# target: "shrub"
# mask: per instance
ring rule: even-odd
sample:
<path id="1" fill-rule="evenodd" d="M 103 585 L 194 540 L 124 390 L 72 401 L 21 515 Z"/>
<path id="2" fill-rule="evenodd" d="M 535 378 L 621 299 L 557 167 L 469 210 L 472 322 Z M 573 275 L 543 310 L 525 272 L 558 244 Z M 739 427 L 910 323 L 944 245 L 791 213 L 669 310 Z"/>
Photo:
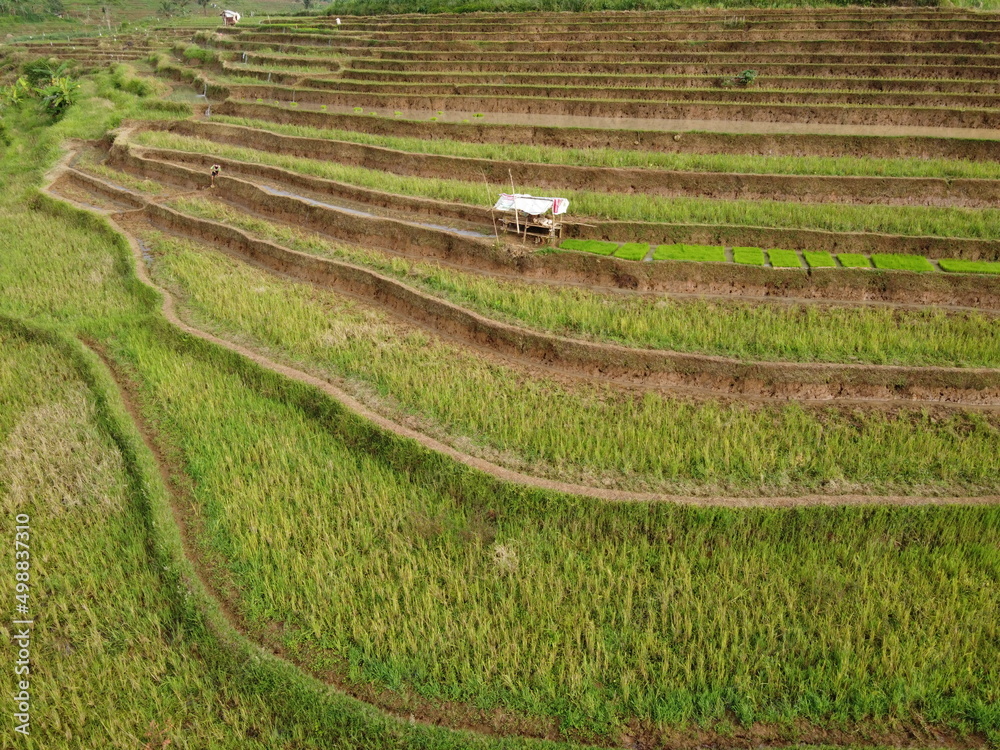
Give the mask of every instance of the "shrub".
<path id="1" fill-rule="evenodd" d="M 43 109 L 55 119 L 60 118 L 71 105 L 76 102 L 79 89 L 79 84 L 65 76 L 53 79 L 46 87 L 35 89 L 40 98 Z"/>

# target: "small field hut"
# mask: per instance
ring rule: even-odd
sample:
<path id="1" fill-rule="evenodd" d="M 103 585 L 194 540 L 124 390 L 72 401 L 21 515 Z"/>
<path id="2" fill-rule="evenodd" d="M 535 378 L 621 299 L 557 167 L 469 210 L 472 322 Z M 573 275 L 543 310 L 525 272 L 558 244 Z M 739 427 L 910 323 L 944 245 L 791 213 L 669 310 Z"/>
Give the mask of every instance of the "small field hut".
<path id="1" fill-rule="evenodd" d="M 513 232 L 526 238 L 530 236 L 537 242 L 549 239 L 560 239 L 562 224 L 559 217 L 567 211 L 569 203 L 568 199 L 555 197 L 537 197 L 525 194 L 501 194 L 493 209 L 500 212 L 499 227 L 506 232 Z"/>
<path id="2" fill-rule="evenodd" d="M 230 10 L 225 10 L 220 14 L 225 26 L 234 26 L 241 20 L 241 14 Z"/>

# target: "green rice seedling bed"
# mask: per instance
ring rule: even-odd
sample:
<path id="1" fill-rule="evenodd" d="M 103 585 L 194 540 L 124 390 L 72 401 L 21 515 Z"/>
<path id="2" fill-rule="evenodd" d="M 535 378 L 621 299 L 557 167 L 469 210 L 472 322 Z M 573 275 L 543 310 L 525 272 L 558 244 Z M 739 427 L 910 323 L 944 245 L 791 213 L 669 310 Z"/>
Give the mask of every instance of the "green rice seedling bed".
<path id="1" fill-rule="evenodd" d="M 592 253 L 606 256 L 612 254 L 618 247 L 620 243 L 586 239 L 567 239 L 561 243 L 560 248 L 566 250 L 572 250 Z"/>
<path id="2" fill-rule="evenodd" d="M 802 268 L 802 263 L 796 251 L 780 249 L 769 249 L 767 253 L 772 267 L 779 268 Z"/>
<path id="3" fill-rule="evenodd" d="M 866 255 L 853 253 L 840 253 L 836 257 L 844 268 L 872 268 L 871 263 L 869 259 Z"/>
<path id="4" fill-rule="evenodd" d="M 674 260 L 704 262 L 725 262 L 725 252 L 723 246 L 711 246 L 676 244 L 661 244 L 654 250 L 653 260 Z"/>
<path id="5" fill-rule="evenodd" d="M 921 256 L 897 254 L 874 254 L 870 257 L 875 268 L 891 270 L 903 270 L 917 272 L 932 272 L 935 270 L 933 266 L 925 257 Z"/>
<path id="6" fill-rule="evenodd" d="M 1000 262 L 984 261 L 975 261 L 960 259 L 939 259 L 938 264 L 943 271 L 957 273 L 971 273 L 994 274 L 1000 274 Z"/>
<path id="7" fill-rule="evenodd" d="M 648 243 L 637 243 L 632 242 L 625 243 L 614 253 L 615 257 L 636 261 L 643 260 L 649 252 L 650 246 Z"/>
<path id="8" fill-rule="evenodd" d="M 764 253 L 762 249 L 757 247 L 733 247 L 733 259 L 735 263 L 746 265 L 759 266 L 764 266 L 765 262 Z"/>
<path id="9" fill-rule="evenodd" d="M 811 268 L 833 268 L 837 265 L 835 260 L 829 252 L 821 251 L 803 251 L 803 256 L 807 264 Z"/>
<path id="10" fill-rule="evenodd" d="M 216 201 L 184 197 L 169 202 L 171 206 L 187 214 L 224 223 L 298 251 L 368 267 L 484 315 L 534 329 L 639 347 L 679 350 L 766 360 L 821 361 L 860 361 L 883 364 L 1000 366 L 1000 348 L 997 344 L 995 319 L 972 313 L 944 313 L 932 310 L 898 310 L 834 305 L 825 308 L 822 315 L 809 314 L 810 307 L 786 304 L 762 305 L 731 300 L 715 301 L 607 294 L 582 289 L 497 280 L 431 263 L 411 263 L 376 250 L 338 244 L 302 229 L 266 221 Z M 768 330 L 769 337 L 748 339 L 745 330 Z"/>

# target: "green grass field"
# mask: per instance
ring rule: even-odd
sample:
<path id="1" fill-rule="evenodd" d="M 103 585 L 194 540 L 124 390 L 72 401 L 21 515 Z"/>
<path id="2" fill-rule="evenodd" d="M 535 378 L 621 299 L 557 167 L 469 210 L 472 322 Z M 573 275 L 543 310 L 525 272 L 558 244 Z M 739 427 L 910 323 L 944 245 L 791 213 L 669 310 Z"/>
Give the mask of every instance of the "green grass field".
<path id="1" fill-rule="evenodd" d="M 988 161 L 926 159 L 887 159 L 847 157 L 831 158 L 791 156 L 773 157 L 712 154 L 669 153 L 604 149 L 570 149 L 522 144 L 482 144 L 443 139 L 428 139 L 386 136 L 354 131 L 276 123 L 265 120 L 220 115 L 212 117 L 214 121 L 253 128 L 285 135 L 343 141 L 378 146 L 413 153 L 437 154 L 504 161 L 515 161 L 578 166 L 650 168 L 677 171 L 806 175 L 1000 179 L 1000 163 Z M 290 68 L 284 69 L 308 72 L 315 70 Z"/>
<path id="2" fill-rule="evenodd" d="M 579 215 L 615 220 L 818 229 L 841 232 L 882 232 L 891 234 L 1000 239 L 1000 210 L 896 206 L 889 212 L 880 206 L 831 205 L 758 201 L 729 201 L 694 198 L 664 198 L 648 195 L 562 191 Z M 310 175 L 403 195 L 412 195 L 483 206 L 503 186 L 497 185 L 495 190 L 480 179 L 476 182 L 404 176 L 331 162 L 289 156 L 163 132 L 140 132 L 134 141 L 143 145 L 221 156 L 250 163 L 271 165 Z M 520 185 L 519 191 L 546 195 L 545 189 Z"/>
<path id="3" fill-rule="evenodd" d="M 996 438 L 997 426 L 990 417 L 976 417 L 966 440 L 954 444 L 952 419 L 938 425 L 916 412 L 891 416 L 875 413 L 857 423 L 851 414 L 806 412 L 795 406 L 756 408 L 745 405 L 690 404 L 655 393 L 625 394 L 603 386 L 565 386 L 544 377 L 533 377 L 414 329 L 400 328 L 382 313 L 333 294 L 276 279 L 201 246 L 154 236 L 149 241 L 157 256 L 153 266 L 159 279 L 182 295 L 192 320 L 331 377 L 345 380 L 360 397 L 377 398 L 385 409 L 420 417 L 431 431 L 477 447 L 482 455 L 507 456 L 506 462 L 539 473 L 581 481 L 586 474 L 619 484 L 683 491 L 697 485 L 720 492 L 753 490 L 777 493 L 795 488 L 815 490 L 838 476 L 852 485 L 884 489 L 898 481 L 943 486 L 953 482 L 986 482 L 996 467 L 980 453 Z M 930 462 L 913 460 L 912 445 L 920 445 Z M 728 430 L 713 433 L 711 424 L 728 424 Z M 658 452 L 643 450 L 649 444 L 663 446 Z"/>
<path id="4" fill-rule="evenodd" d="M 643 746 L 863 748 L 914 744 L 962 749 L 1000 746 L 998 645 L 1000 505 L 871 505 L 761 508 L 602 501 L 509 483 L 379 428 L 319 390 L 172 326 L 163 318 L 161 295 L 138 281 L 129 244 L 107 221 L 37 192 L 69 138 L 83 145 L 129 119 L 179 116 L 117 72 L 86 80 L 80 100 L 54 125 L 30 102 L 3 112 L 9 144 L 0 145 L 0 493 L 8 540 L 16 513 L 32 518 L 33 723 L 25 748 L 491 750 L 576 750 L 596 746 Z M 261 270 L 213 247 L 153 231 L 132 217 L 152 279 L 175 295 L 184 321 L 288 366 L 330 380 L 382 415 L 500 465 L 601 488 L 657 489 L 701 496 L 849 495 L 964 496 L 1000 493 L 1000 418 L 994 410 L 789 404 L 685 396 L 554 376 L 494 357 L 349 297 Z M 308 253 L 355 262 L 482 313 L 542 330 L 619 343 L 777 360 L 1000 366 L 995 317 L 930 309 L 714 301 L 511 281 L 337 244 L 198 195 L 173 197 L 168 187 L 106 167 L 89 150 L 80 167 L 198 216 L 219 220 Z M 472 182 L 422 180 L 280 156 L 282 165 L 417 191 L 473 197 Z M 958 214 L 894 208 L 877 226 L 954 227 L 990 229 L 991 211 Z M 714 201 L 642 203 L 672 216 L 736 217 L 740 205 Z M 653 257 L 725 262 L 721 246 L 660 245 Z M 276 156 L 158 133 L 143 140 L 269 160 Z M 640 261 L 650 246 L 604 242 L 575 248 Z M 749 220 L 803 221 L 799 206 L 765 206 Z M 825 206 L 832 221 L 866 222 L 879 211 Z M 920 256 L 873 256 L 876 267 L 916 265 Z M 618 197 L 579 193 L 571 199 L 610 210 Z M 736 263 L 763 264 L 760 248 L 734 248 Z M 12 663 L 15 647 L 6 624 L 0 657 Z M 7 544 L 7 586 L 12 587 L 13 545 Z"/>
<path id="5" fill-rule="evenodd" d="M 327 241 L 311 233 L 260 219 L 215 201 L 186 197 L 170 201 L 169 205 L 191 215 L 237 227 L 291 249 L 365 266 L 494 318 L 545 331 L 648 348 L 681 350 L 763 360 L 862 361 L 878 364 L 1000 366 L 1000 358 L 995 319 L 984 315 L 830 306 L 819 315 L 809 306 L 637 297 L 597 293 L 583 289 L 494 280 L 429 263 L 415 263 L 378 252 Z M 768 337 L 746 336 L 746 331 L 769 331 Z"/>

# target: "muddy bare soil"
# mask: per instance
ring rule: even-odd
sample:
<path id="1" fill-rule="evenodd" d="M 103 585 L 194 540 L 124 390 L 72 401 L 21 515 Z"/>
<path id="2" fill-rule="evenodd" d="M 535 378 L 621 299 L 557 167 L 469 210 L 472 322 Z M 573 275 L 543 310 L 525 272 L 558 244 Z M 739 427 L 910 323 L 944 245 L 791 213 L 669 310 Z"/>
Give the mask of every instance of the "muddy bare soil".
<path id="1" fill-rule="evenodd" d="M 503 184 L 509 178 L 520 184 L 555 190 L 589 190 L 599 192 L 677 196 L 696 196 L 723 199 L 772 200 L 872 204 L 992 207 L 1000 202 L 1000 181 L 975 179 L 897 178 L 763 175 L 720 173 L 680 172 L 652 169 L 581 167 L 419 154 L 334 140 L 286 136 L 244 127 L 212 123 L 185 121 L 149 124 L 149 129 L 163 130 L 229 145 L 238 145 L 273 153 L 335 162 L 403 175 L 448 179 L 458 174 L 480 174 L 490 183 Z"/>
<path id="2" fill-rule="evenodd" d="M 578 41 L 588 39 L 688 39 L 725 38 L 732 35 L 753 39 L 821 38 L 826 39 L 858 38 L 911 40 L 916 39 L 988 39 L 1000 29 L 997 21 L 925 23 L 913 21 L 903 25 L 886 21 L 851 22 L 843 21 L 810 23 L 790 22 L 754 22 L 737 14 L 722 22 L 717 21 L 699 24 L 678 22 L 622 24 L 600 23 L 553 23 L 544 25 L 520 23 L 507 27 L 497 26 L 474 28 L 456 24 L 426 27 L 367 30 L 354 29 L 352 33 L 378 40 L 434 41 L 473 38 L 486 41 L 507 40 L 564 39 Z M 284 32 L 303 33 L 294 27 L 284 27 Z M 335 27 L 328 26 L 323 30 L 327 33 Z M 269 31 L 273 27 L 261 26 Z"/>
<path id="3" fill-rule="evenodd" d="M 623 29 L 660 28 L 666 26 L 732 28 L 734 16 L 754 25 L 766 24 L 778 29 L 787 27 L 822 28 L 828 25 L 858 24 L 863 26 L 904 23 L 908 26 L 919 24 L 934 26 L 944 24 L 958 24 L 990 27 L 998 22 L 992 16 L 966 10 L 930 9 L 895 5 L 891 8 L 794 8 L 768 9 L 749 7 L 736 10 L 707 8 L 672 11 L 613 11 L 564 13 L 556 12 L 534 12 L 530 14 L 499 13 L 475 15 L 463 14 L 403 15 L 378 18 L 368 17 L 345 17 L 344 21 L 351 31 L 390 31 L 405 32 L 434 29 L 473 31 L 506 30 L 516 31 L 550 24 L 560 27 L 613 27 Z M 319 17 L 308 21 L 309 26 L 335 26 L 333 19 Z"/>
<path id="4" fill-rule="evenodd" d="M 592 46 L 632 46 L 636 49 L 670 48 L 681 43 L 716 45 L 741 44 L 766 45 L 781 49 L 793 42 L 826 49 L 837 43 L 859 42 L 865 50 L 887 49 L 890 45 L 903 49 L 935 50 L 943 43 L 953 44 L 958 52 L 971 52 L 975 45 L 1000 42 L 1000 31 L 993 29 L 896 28 L 799 30 L 760 30 L 751 28 L 727 30 L 679 30 L 673 29 L 622 31 L 577 30 L 571 31 L 550 30 L 543 27 L 520 33 L 501 32 L 468 34 L 441 32 L 397 34 L 382 33 L 365 36 L 354 36 L 333 30 L 327 33 L 297 32 L 287 30 L 241 32 L 236 41 L 265 42 L 283 44 L 322 45 L 334 40 L 341 46 L 398 48 L 405 49 L 446 49 L 450 43 L 469 50 L 474 47 L 511 49 L 526 43 L 551 51 L 565 51 L 569 45 Z M 559 45 L 549 50 L 548 45 Z"/>
<path id="5" fill-rule="evenodd" d="M 399 70 L 345 70 L 332 77 L 306 77 L 299 74 L 298 86 L 317 87 L 318 81 L 368 82 L 399 85 L 434 83 L 440 85 L 586 87 L 645 88 L 653 89 L 718 88 L 721 80 L 732 80 L 733 68 L 722 66 L 689 74 L 682 71 L 671 75 L 614 75 L 561 73 L 511 72 L 509 66 L 498 66 L 499 70 L 492 72 L 469 72 L 456 65 L 455 70 L 442 72 Z M 827 72 L 824 76 L 802 77 L 780 77 L 764 74 L 754 83 L 755 87 L 771 89 L 821 89 L 825 91 L 959 93 L 995 96 L 1000 95 L 1000 81 L 946 81 L 930 79 L 857 78 L 837 77 Z"/>
<path id="6" fill-rule="evenodd" d="M 785 399 L 837 400 L 841 399 L 939 401 L 943 404 L 1000 405 L 1000 369 L 924 368 L 755 362 L 744 362 L 716 357 L 637 349 L 562 338 L 494 321 L 369 270 L 333 260 L 315 257 L 256 239 L 223 224 L 194 218 L 151 203 L 144 214 L 156 227 L 205 241 L 245 260 L 290 277 L 368 299 L 418 324 L 510 358 L 538 363 L 573 376 L 593 377 L 633 385 L 662 388 L 694 388 L 731 395 Z M 270 197 L 278 205 L 285 203 L 289 219 L 294 217 L 299 207 L 279 196 Z"/>
<path id="7" fill-rule="evenodd" d="M 441 75 L 454 74 L 489 73 L 511 75 L 561 75 L 586 77 L 609 76 L 703 76 L 707 75 L 732 76 L 741 71 L 739 61 L 706 56 L 698 60 L 654 63 L 646 61 L 618 62 L 569 62 L 560 56 L 559 60 L 524 62 L 499 61 L 487 59 L 455 61 L 404 61 L 375 58 L 352 58 L 347 66 L 354 78 L 363 70 L 370 75 L 377 73 L 402 74 L 437 73 Z M 981 84 L 987 91 L 1000 76 L 1000 67 L 978 66 L 917 65 L 826 62 L 817 61 L 797 63 L 783 59 L 777 61 L 755 62 L 754 67 L 761 75 L 761 81 L 769 84 L 784 77 L 838 81 L 871 81 L 871 85 L 919 85 L 940 86 L 940 90 L 968 86 L 973 90 Z M 271 62 L 281 63 L 277 58 L 271 58 Z"/>
<path id="8" fill-rule="evenodd" d="M 673 130 L 649 130 L 476 123 L 429 122 L 360 115 L 305 111 L 284 106 L 231 99 L 214 106 L 218 114 L 326 129 L 337 129 L 381 135 L 433 139 L 446 139 L 476 143 L 518 144 L 527 143 L 568 148 L 600 148 L 630 150 L 651 150 L 674 153 L 753 155 L 758 156 L 788 155 L 793 156 L 948 159 L 1000 161 L 1000 140 L 967 138 L 860 135 L 856 136 L 766 133 L 719 133 Z"/>
<path id="9" fill-rule="evenodd" d="M 1000 128 L 1000 110 L 953 110 L 930 107 L 862 107 L 831 105 L 797 105 L 712 102 L 699 103 L 625 100 L 608 100 L 514 96 L 496 99 L 492 96 L 380 94 L 271 86 L 247 86 L 229 86 L 228 96 L 236 99 L 307 103 L 319 105 L 406 110 L 454 110 L 472 112 L 510 112 L 537 115 L 562 115 L 619 118 L 662 118 L 702 120 L 749 120 L 771 122 L 804 122 L 833 124 L 914 126 L 968 128 Z"/>
<path id="10" fill-rule="evenodd" d="M 660 64 L 695 63 L 731 64 L 742 70 L 748 65 L 756 66 L 768 63 L 797 64 L 845 64 L 905 67 L 912 66 L 916 71 L 925 66 L 946 66 L 963 68 L 994 69 L 1000 64 L 1000 58 L 994 55 L 956 54 L 939 54 L 925 55 L 894 53 L 872 54 L 857 54 L 849 52 L 824 54 L 795 51 L 780 53 L 712 52 L 703 50 L 700 46 L 690 44 L 690 49 L 671 53 L 650 52 L 643 54 L 615 51 L 566 52 L 558 55 L 558 62 L 594 64 L 607 63 L 629 64 L 644 63 Z M 553 63 L 555 56 L 550 53 L 521 50 L 514 52 L 492 51 L 488 53 L 467 51 L 425 52 L 393 50 L 384 52 L 375 62 L 465 62 L 474 63 L 481 60 L 518 64 Z"/>
<path id="11" fill-rule="evenodd" d="M 548 86 L 531 83 L 511 84 L 445 83 L 434 81 L 402 82 L 375 82 L 341 78 L 305 77 L 298 86 L 308 89 L 329 89 L 334 91 L 399 95 L 491 97 L 502 99 L 525 97 L 560 99 L 590 99 L 671 102 L 713 102 L 753 104 L 849 105 L 853 107 L 969 108 L 994 109 L 1000 105 L 1000 96 L 983 93 L 902 92 L 865 92 L 860 90 L 834 91 L 833 81 L 829 90 L 799 92 L 771 89 L 766 80 L 752 87 L 726 88 L 705 81 L 703 87 L 675 86 L 665 88 L 634 86 L 607 87 L 588 83 L 583 86 Z"/>
<path id="12" fill-rule="evenodd" d="M 301 226 L 306 217 L 315 222 L 310 228 L 338 240 L 383 248 L 412 258 L 437 260 L 470 270 L 527 279 L 638 291 L 762 298 L 939 305 L 1000 311 L 1000 279 L 987 276 L 913 273 L 850 269 L 780 270 L 731 265 L 675 262 L 641 263 L 580 253 L 515 254 L 436 230 L 424 230 L 418 243 L 400 242 L 367 227 L 362 219 L 343 220 L 341 213 L 302 203 L 291 210 L 274 210 L 276 197 L 243 180 L 231 180 L 222 198 L 253 213 Z M 131 173 L 188 189 L 201 189 L 208 186 L 207 165 L 212 159 L 191 154 L 188 163 L 200 165 L 199 170 L 140 156 L 145 150 L 120 144 L 112 150 L 110 163 Z M 224 166 L 227 174 L 240 174 L 251 179 L 282 181 L 281 171 L 270 168 L 255 175 L 251 164 L 242 173 L 236 164 Z M 324 193 L 323 180 L 298 177 L 303 182 L 289 183 L 289 188 Z M 348 185 L 338 187 L 337 197 L 362 202 L 369 198 L 364 190 L 351 193 Z M 374 205 L 405 211 L 414 205 L 394 203 L 395 196 L 383 194 Z M 717 227 L 686 228 L 694 243 L 699 232 L 710 232 Z M 434 210 L 426 200 L 420 211 Z M 453 217 L 472 220 L 472 213 Z"/>

